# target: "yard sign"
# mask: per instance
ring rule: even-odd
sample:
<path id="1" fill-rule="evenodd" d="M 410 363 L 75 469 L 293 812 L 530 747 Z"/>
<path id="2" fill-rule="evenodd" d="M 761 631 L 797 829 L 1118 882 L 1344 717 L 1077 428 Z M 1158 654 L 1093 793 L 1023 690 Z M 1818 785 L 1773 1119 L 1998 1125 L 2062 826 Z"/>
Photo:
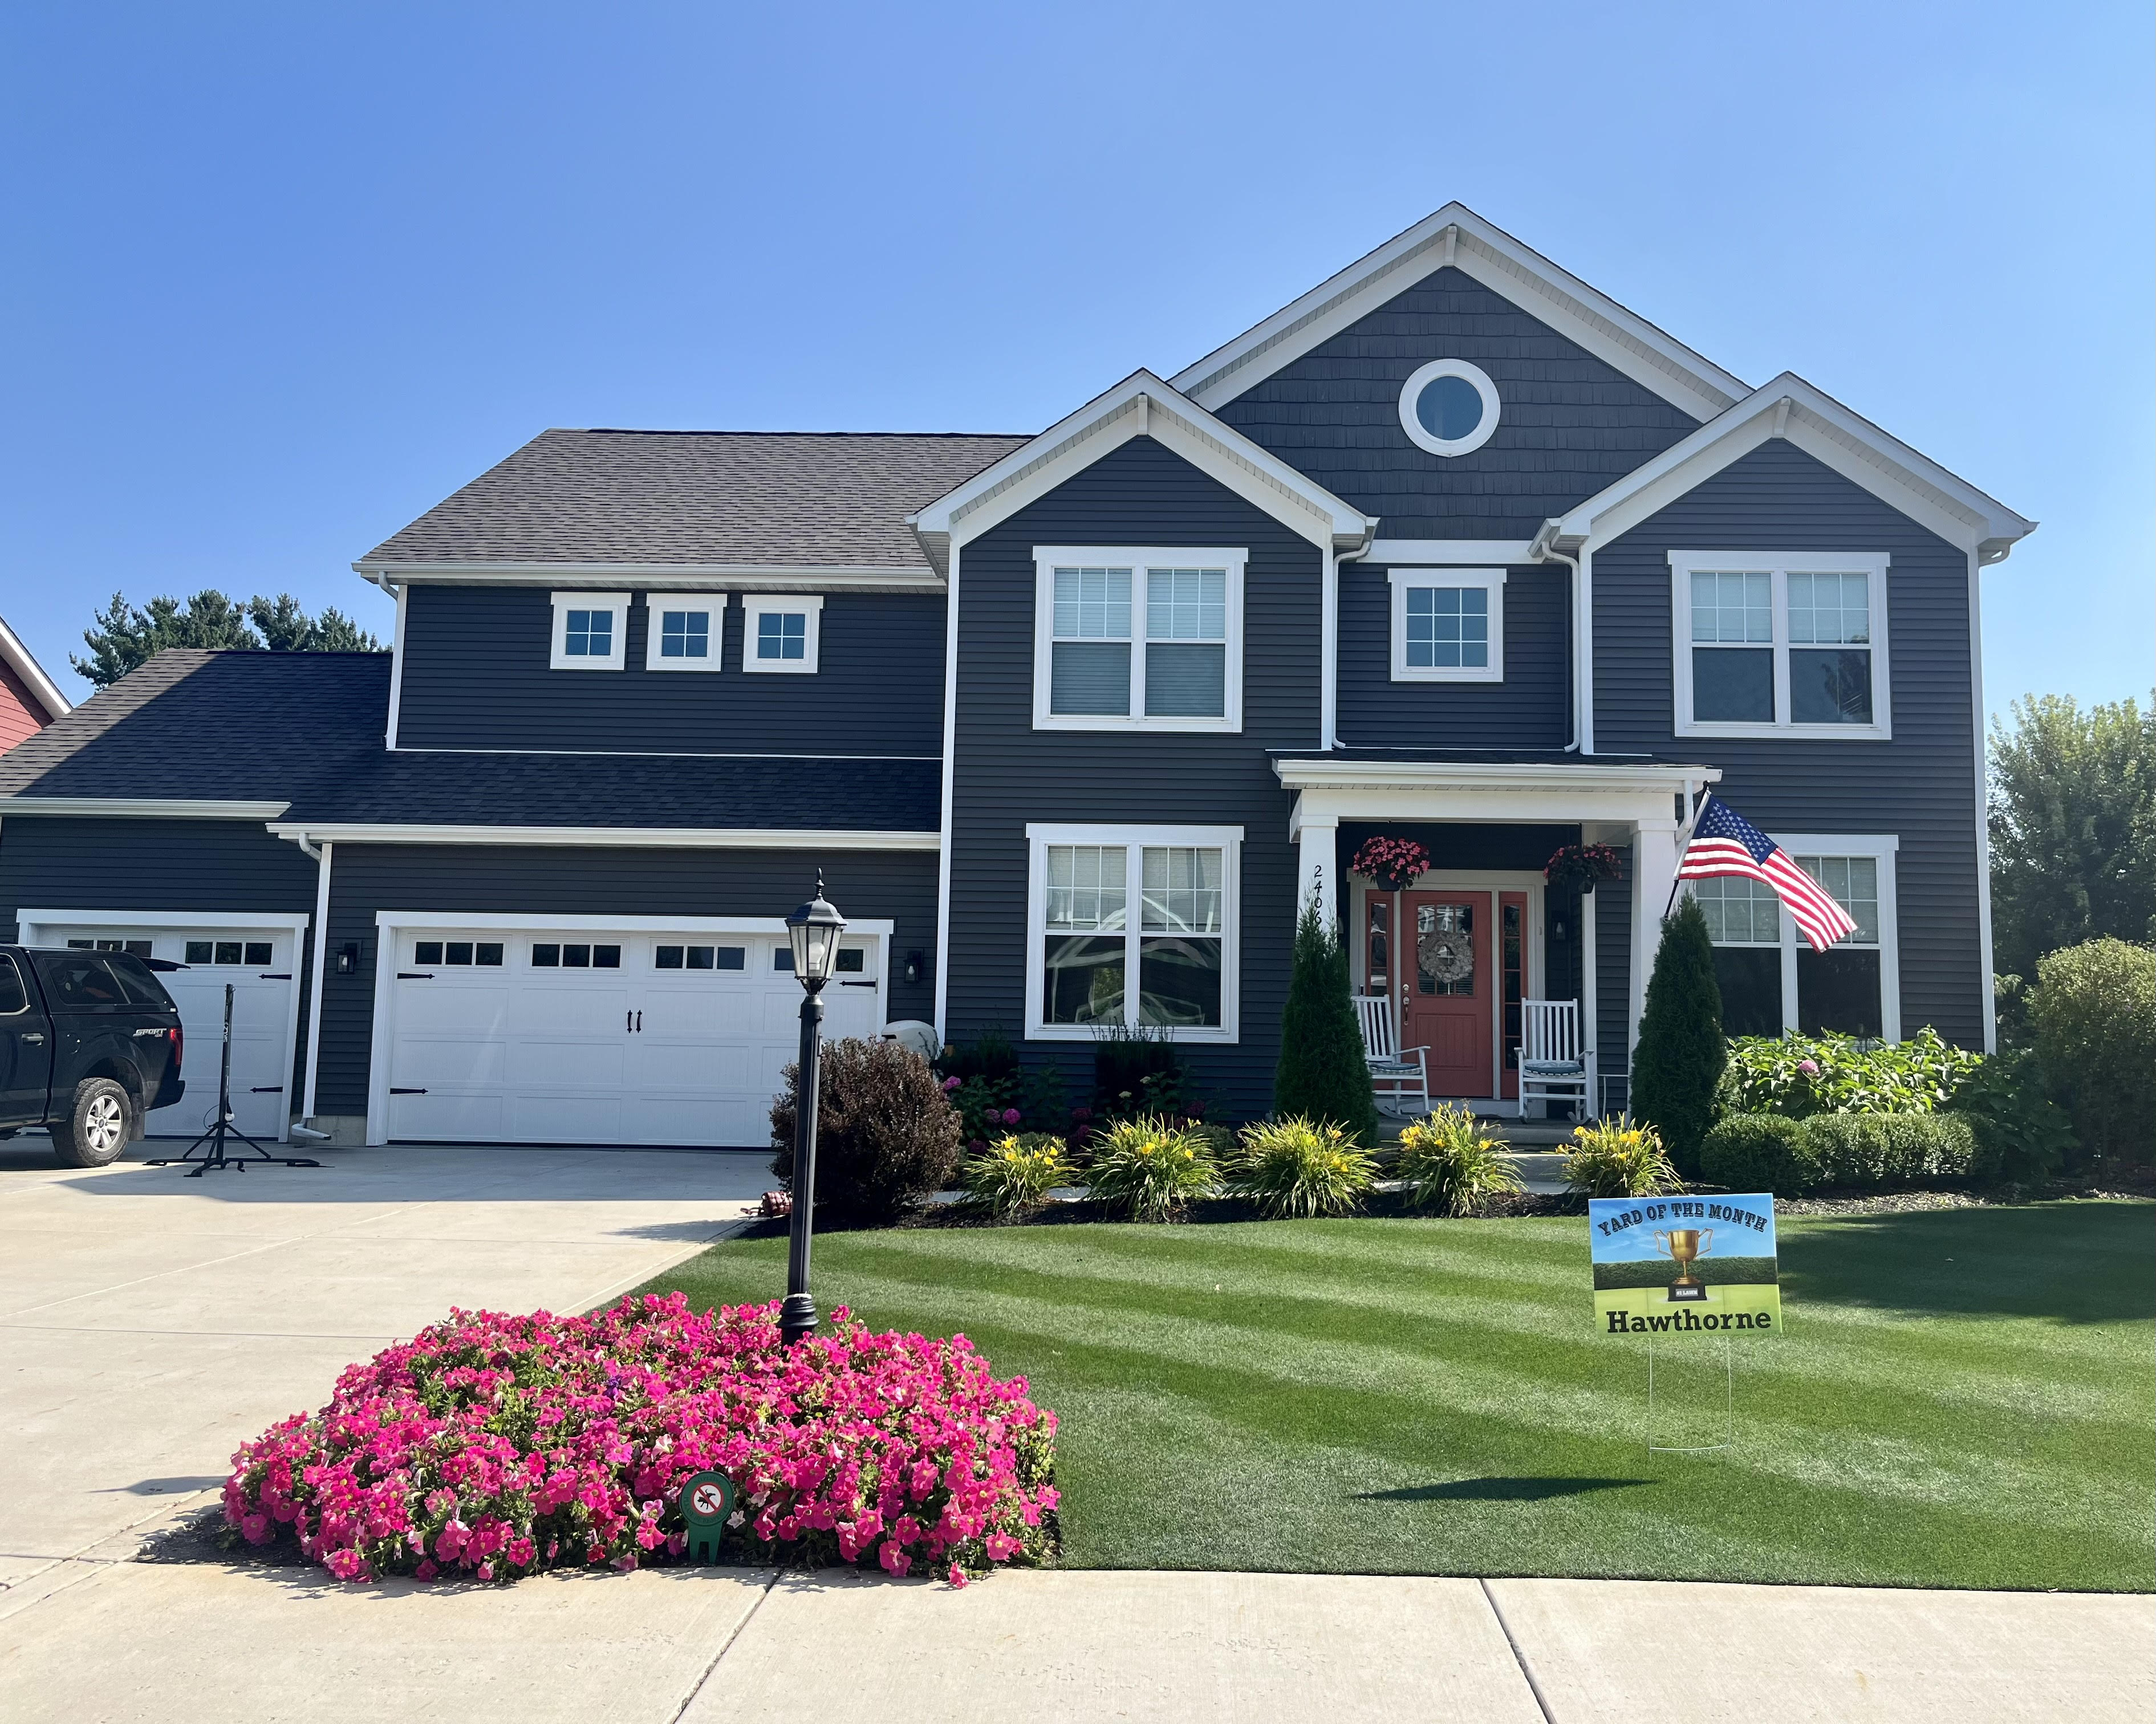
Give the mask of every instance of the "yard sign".
<path id="1" fill-rule="evenodd" d="M 1773 1195 L 1761 1193 L 1710 1198 L 1590 1198 L 1589 1214 L 1595 1329 L 1599 1334 L 1663 1336 L 1676 1333 L 1750 1334 L 1778 1331 L 1781 1326 Z"/>

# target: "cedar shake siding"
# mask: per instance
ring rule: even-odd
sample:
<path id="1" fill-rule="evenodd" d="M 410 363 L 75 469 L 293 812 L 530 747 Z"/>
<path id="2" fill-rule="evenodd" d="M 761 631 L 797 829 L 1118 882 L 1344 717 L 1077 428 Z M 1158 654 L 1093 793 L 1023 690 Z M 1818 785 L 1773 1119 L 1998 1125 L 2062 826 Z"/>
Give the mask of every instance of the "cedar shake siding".
<path id="1" fill-rule="evenodd" d="M 1717 794 L 1767 833 L 1897 834 L 1902 1034 L 1929 1024 L 1951 1040 L 1981 1047 L 1989 994 L 1977 936 L 1979 906 L 1976 745 L 1970 657 L 1970 567 L 1968 556 L 1786 441 L 1770 440 L 1594 555 L 1596 749 L 1650 753 L 1718 765 L 1725 772 Z M 1887 610 L 1892 740 L 1685 737 L 1674 736 L 1671 549 L 1887 552 Z"/>
<path id="2" fill-rule="evenodd" d="M 745 673 L 741 669 L 745 609 L 737 592 L 725 610 L 721 667 L 715 671 L 646 671 L 643 663 L 652 603 L 664 606 L 667 594 L 639 593 L 629 612 L 624 670 L 608 671 L 549 670 L 553 613 L 549 587 L 504 588 L 413 583 L 408 591 L 398 729 L 398 748 L 666 753 L 829 754 L 926 757 L 940 754 L 945 611 L 942 595 L 838 590 L 822 593 L 819 668 L 814 674 Z M 587 576 L 560 582 L 560 590 L 633 591 L 633 584 Z"/>
<path id="3" fill-rule="evenodd" d="M 1545 521 L 1601 490 L 1694 429 L 1699 423 L 1457 269 L 1442 268 L 1216 410 L 1219 417 L 1366 514 L 1382 517 L 1381 536 L 1390 538 L 1531 539 Z M 1465 456 L 1440 457 L 1409 440 L 1399 423 L 1399 397 L 1410 373 L 1440 357 L 1468 360 L 1489 374 L 1501 397 L 1501 423 L 1487 444 Z"/>
<path id="4" fill-rule="evenodd" d="M 962 549 L 958 582 L 957 697 L 952 826 L 948 1037 L 963 1042 L 998 1027 L 1019 1041 L 1024 1024 L 1028 823 L 1032 822 L 1242 826 L 1240 1044 L 1192 1046 L 1187 1051 L 1199 1092 L 1219 1111 L 1240 1117 L 1269 1109 L 1294 923 L 1296 856 L 1286 831 L 1293 799 L 1272 774 L 1268 749 L 1312 749 L 1319 742 L 1322 560 L 1317 547 L 1152 440 L 1134 439 Z M 1243 727 L 1240 734 L 1033 731 L 1035 545 L 1247 547 L 1243 639 Z M 1091 1097 L 1091 1054 L 1084 1044 L 1034 1043 L 1028 1052 L 1063 1067 L 1074 1103 Z"/>

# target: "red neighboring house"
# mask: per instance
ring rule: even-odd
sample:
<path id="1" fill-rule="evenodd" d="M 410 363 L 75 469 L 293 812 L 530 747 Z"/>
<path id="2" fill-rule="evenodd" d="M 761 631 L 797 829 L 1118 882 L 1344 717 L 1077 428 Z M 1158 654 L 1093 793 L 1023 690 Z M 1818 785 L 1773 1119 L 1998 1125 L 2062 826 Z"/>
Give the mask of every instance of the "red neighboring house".
<path id="1" fill-rule="evenodd" d="M 0 753 L 8 750 L 70 711 L 70 704 L 6 623 L 0 618 Z"/>

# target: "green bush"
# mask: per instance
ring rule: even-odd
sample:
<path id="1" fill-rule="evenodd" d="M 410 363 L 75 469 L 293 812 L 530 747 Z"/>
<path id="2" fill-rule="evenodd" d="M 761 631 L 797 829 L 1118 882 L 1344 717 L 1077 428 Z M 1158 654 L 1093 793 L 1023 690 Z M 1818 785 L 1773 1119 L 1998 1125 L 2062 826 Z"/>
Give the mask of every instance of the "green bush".
<path id="1" fill-rule="evenodd" d="M 1487 1135 L 1466 1105 L 1447 1102 L 1402 1129 L 1397 1174 L 1405 1183 L 1411 1206 L 1451 1216 L 1476 1215 L 1493 1198 L 1515 1193 L 1524 1188 L 1502 1137 Z"/>
<path id="2" fill-rule="evenodd" d="M 1766 1192 L 1796 1197 L 1821 1184 L 1823 1173 L 1815 1157 L 1802 1142 L 1799 1121 L 1770 1113 L 1727 1116 L 1711 1128 L 1702 1145 L 1701 1161 L 1703 1178 L 1735 1192 Z"/>
<path id="3" fill-rule="evenodd" d="M 1232 1169 L 1231 1194 L 1254 1202 L 1265 1213 L 1276 1218 L 1338 1214 L 1355 1209 L 1371 1187 L 1375 1165 L 1338 1126 L 1292 1118 L 1252 1124 L 1244 1129 Z"/>
<path id="4" fill-rule="evenodd" d="M 2032 1049 L 2016 1047 L 1987 1057 L 1966 1076 L 1952 1096 L 1949 1107 L 1969 1121 L 1976 1136 L 1978 1155 L 1971 1176 L 1980 1183 L 2030 1184 L 2048 1178 L 2073 1157 L 2078 1147 L 2070 1116 L 2049 1098 L 2039 1060 Z"/>
<path id="5" fill-rule="evenodd" d="M 1968 1179 L 1977 1160 L 1976 1140 L 1969 1121 L 1952 1113 L 1817 1114 L 1799 1123 L 1799 1142 L 1817 1162 L 1824 1187 L 1854 1190 L 1881 1190 L 1958 1183 Z"/>
<path id="6" fill-rule="evenodd" d="M 1015 1131 L 1034 1133 L 1067 1131 L 1072 1116 L 1065 1102 L 1062 1073 L 1053 1065 L 1024 1067 L 1016 1049 L 1000 1029 L 990 1029 L 969 1047 L 947 1047 L 935 1065 L 947 1095 L 963 1119 L 963 1142 L 973 1153 Z"/>
<path id="7" fill-rule="evenodd" d="M 2148 1167 L 2156 1159 L 2156 951 L 2106 937 L 2052 953 L 2040 962 L 2034 1009 L 2036 1053 L 2051 1089 L 2070 1113 L 2083 1149 L 2103 1165 Z"/>
<path id="8" fill-rule="evenodd" d="M 1636 1124 L 1627 1116 L 1614 1121 L 1601 1120 L 1573 1129 L 1573 1146 L 1566 1156 L 1563 1170 L 1569 1188 L 1592 1198 L 1635 1197 L 1681 1193 L 1687 1188 L 1667 1156 L 1657 1130 L 1652 1126 Z"/>
<path id="9" fill-rule="evenodd" d="M 1353 1006 L 1346 954 L 1313 897 L 1303 906 L 1296 931 L 1289 988 L 1283 1014 L 1281 1049 L 1276 1071 L 1274 1097 L 1276 1116 L 1307 1119 L 1335 1125 L 1361 1145 L 1375 1145 L 1378 1137 L 1376 1107 L 1367 1060 Z"/>
<path id="10" fill-rule="evenodd" d="M 1187 1060 L 1168 1026 L 1112 1025 L 1096 1031 L 1094 1044 L 1094 1092 L 1091 1113 L 1096 1124 L 1152 1117 L 1183 1119 L 1202 1111 L 1194 1104 Z"/>
<path id="11" fill-rule="evenodd" d="M 1697 1173 L 1701 1144 L 1713 1116 L 1717 1088 L 1727 1055 L 1712 944 L 1703 911 L 1695 900 L 1686 894 L 1675 913 L 1665 920 L 1646 995 L 1631 1068 L 1630 1104 L 1642 1121 L 1656 1126 L 1672 1165 L 1683 1175 Z"/>
<path id="12" fill-rule="evenodd" d="M 816 1205 L 846 1219 L 867 1222 L 891 1221 L 925 1195 L 947 1187 L 958 1163 L 962 1126 L 934 1073 L 921 1057 L 895 1041 L 842 1039 L 826 1044 L 820 1058 Z M 771 1108 L 774 1175 L 791 1182 L 799 1081 L 798 1066 L 789 1064 L 781 1074 L 785 1087 Z"/>
<path id="13" fill-rule="evenodd" d="M 1093 1140 L 1088 1178 L 1092 1198 L 1137 1220 L 1167 1220 L 1189 1202 L 1216 1194 L 1220 1186 L 1219 1172 L 1212 1141 L 1205 1132 L 1157 1116 L 1113 1122 Z"/>
<path id="14" fill-rule="evenodd" d="M 1736 1039 L 1729 1044 L 1729 1058 L 1716 1095 L 1717 1116 L 1772 1113 L 1799 1119 L 1816 1114 L 1908 1113 L 1933 1111 L 1943 1106 L 1982 1060 L 1983 1055 L 1948 1044 L 1928 1025 L 1900 1043 L 1863 1045 L 1845 1034 Z"/>
<path id="15" fill-rule="evenodd" d="M 968 1157 L 959 1170 L 959 1183 L 966 1193 L 966 1206 L 977 1212 L 999 1218 L 1010 1217 L 1040 1206 L 1053 1188 L 1071 1183 L 1073 1176 L 1062 1140 L 1050 1134 L 1010 1134 Z"/>

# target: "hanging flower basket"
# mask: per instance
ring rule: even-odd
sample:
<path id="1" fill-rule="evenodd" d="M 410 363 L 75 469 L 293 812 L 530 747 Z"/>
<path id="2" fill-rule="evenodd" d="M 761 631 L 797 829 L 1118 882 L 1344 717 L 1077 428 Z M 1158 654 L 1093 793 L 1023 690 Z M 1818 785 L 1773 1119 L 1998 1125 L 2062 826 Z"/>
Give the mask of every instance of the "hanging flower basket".
<path id="1" fill-rule="evenodd" d="M 1432 865 L 1429 854 L 1420 844 L 1411 839 L 1380 836 L 1369 839 L 1359 848 L 1350 866 L 1353 872 L 1387 890 L 1399 890 L 1409 885 Z"/>
<path id="2" fill-rule="evenodd" d="M 1621 869 L 1618 853 L 1612 846 L 1597 844 L 1561 846 L 1550 858 L 1544 869 L 1545 881 L 1553 887 L 1562 888 L 1576 885 L 1583 893 L 1591 893 L 1599 881 L 1620 878 Z"/>

